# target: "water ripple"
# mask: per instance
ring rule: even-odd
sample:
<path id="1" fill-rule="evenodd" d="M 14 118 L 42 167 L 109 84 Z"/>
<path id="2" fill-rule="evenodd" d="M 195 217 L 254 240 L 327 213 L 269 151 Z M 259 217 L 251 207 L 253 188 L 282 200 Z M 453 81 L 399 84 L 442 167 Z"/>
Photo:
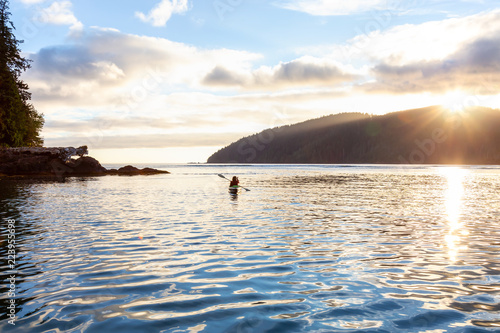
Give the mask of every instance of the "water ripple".
<path id="1" fill-rule="evenodd" d="M 6 190 L 0 194 L 0 219 L 14 218 L 17 222 L 17 320 L 15 328 L 2 320 L 0 331 L 14 332 L 21 327 L 23 332 L 267 332 L 500 332 L 500 232 L 498 226 L 500 194 L 500 169 L 415 168 L 409 169 L 357 167 L 345 168 L 325 167 L 284 168 L 271 166 L 239 167 L 240 177 L 253 191 L 230 197 L 216 170 L 203 165 L 203 171 L 186 167 L 181 173 L 156 177 L 129 178 L 113 177 L 69 181 L 65 183 L 1 183 Z M 6 229 L 1 229 L 2 242 L 1 255 L 6 256 Z M 7 301 L 7 289 L 2 285 L 0 300 Z M 188 182 L 199 184 L 194 188 L 185 187 Z"/>

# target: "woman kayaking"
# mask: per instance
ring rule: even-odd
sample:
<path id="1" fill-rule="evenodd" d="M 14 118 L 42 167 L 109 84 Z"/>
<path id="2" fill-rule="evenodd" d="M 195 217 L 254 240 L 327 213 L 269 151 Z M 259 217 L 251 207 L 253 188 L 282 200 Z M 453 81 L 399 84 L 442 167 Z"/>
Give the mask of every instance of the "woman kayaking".
<path id="1" fill-rule="evenodd" d="M 239 181 L 238 177 L 234 176 L 233 177 L 230 183 L 229 187 L 238 187 L 239 185 Z"/>
<path id="2" fill-rule="evenodd" d="M 234 190 L 238 190 L 240 188 L 244 189 L 246 191 L 250 191 L 250 189 L 244 187 L 239 185 L 239 181 L 238 177 L 234 176 L 233 176 L 232 180 L 231 180 L 227 178 L 223 175 L 222 174 L 218 174 L 219 177 L 224 179 L 228 181 L 230 181 L 230 183 L 229 187 L 230 191 Z"/>
<path id="3" fill-rule="evenodd" d="M 239 188 L 240 188 L 239 184 L 239 180 L 235 175 L 230 182 L 229 188 L 229 192 L 232 194 L 237 195 L 239 192 Z"/>

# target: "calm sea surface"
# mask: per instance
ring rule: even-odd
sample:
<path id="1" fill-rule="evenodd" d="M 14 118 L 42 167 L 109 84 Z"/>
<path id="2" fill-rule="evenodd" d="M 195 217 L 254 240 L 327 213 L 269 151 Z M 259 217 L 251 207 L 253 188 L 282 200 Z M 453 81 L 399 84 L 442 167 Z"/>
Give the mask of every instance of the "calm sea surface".
<path id="1" fill-rule="evenodd" d="M 170 175 L 128 177 L 75 178 L 62 182 L 0 182 L 1 255 L 2 284 L 0 288 L 0 332 L 423 332 L 500 332 L 500 167 L 388 166 L 243 166 L 172 165 L 159 167 L 171 171 Z M 251 189 L 236 196 L 227 193 L 228 182 L 218 175 L 239 176 L 242 185 Z M 8 267 L 8 231 L 16 232 L 14 271 Z M 8 324 L 11 300 L 15 305 L 15 326 Z M 8 219 L 15 220 L 14 228 L 8 228 Z"/>

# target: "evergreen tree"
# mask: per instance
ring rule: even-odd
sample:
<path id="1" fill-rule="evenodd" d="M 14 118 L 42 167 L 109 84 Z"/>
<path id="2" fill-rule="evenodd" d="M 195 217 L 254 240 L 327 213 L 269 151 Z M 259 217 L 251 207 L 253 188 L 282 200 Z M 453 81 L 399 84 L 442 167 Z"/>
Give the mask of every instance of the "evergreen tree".
<path id="1" fill-rule="evenodd" d="M 23 146 L 41 146 L 44 140 L 38 135 L 44 124 L 43 115 L 39 114 L 30 102 L 31 96 L 28 90 L 28 85 L 20 79 L 21 74 L 30 67 L 30 61 L 22 57 L 19 46 L 23 41 L 17 40 L 13 32 L 16 29 L 10 19 L 8 0 L 0 0 L 0 146 L 14 147 Z"/>

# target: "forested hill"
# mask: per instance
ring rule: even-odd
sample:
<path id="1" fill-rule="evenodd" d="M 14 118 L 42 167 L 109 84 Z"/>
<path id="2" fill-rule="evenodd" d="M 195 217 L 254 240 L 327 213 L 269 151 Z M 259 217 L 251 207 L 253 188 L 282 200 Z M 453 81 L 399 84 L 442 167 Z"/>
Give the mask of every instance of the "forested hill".
<path id="1" fill-rule="evenodd" d="M 304 163 L 327 164 L 354 164 L 359 163 L 382 164 L 407 163 L 418 164 L 500 164 L 500 110 L 477 107 L 454 113 L 437 106 L 398 112 L 378 116 L 356 113 L 346 113 L 327 116 L 293 125 L 273 128 L 251 136 L 243 138 L 218 151 L 208 159 L 208 163 Z"/>

